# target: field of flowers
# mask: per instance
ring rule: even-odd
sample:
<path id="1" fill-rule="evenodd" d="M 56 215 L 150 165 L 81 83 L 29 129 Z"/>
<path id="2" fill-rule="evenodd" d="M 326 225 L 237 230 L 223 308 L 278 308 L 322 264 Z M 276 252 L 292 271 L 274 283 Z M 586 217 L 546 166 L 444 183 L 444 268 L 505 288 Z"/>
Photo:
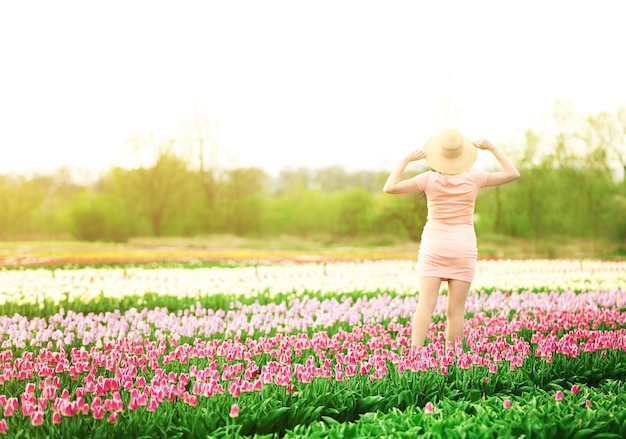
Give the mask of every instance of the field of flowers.
<path id="1" fill-rule="evenodd" d="M 481 260 L 468 302 L 464 342 L 444 350 L 446 289 L 444 284 L 426 347 L 410 350 L 410 320 L 419 296 L 414 261 L 404 260 L 216 264 L 165 264 L 0 269 L 0 434 L 15 438 L 118 437 L 148 438 L 289 437 L 535 437 L 626 438 L 626 262 L 590 260 Z"/>

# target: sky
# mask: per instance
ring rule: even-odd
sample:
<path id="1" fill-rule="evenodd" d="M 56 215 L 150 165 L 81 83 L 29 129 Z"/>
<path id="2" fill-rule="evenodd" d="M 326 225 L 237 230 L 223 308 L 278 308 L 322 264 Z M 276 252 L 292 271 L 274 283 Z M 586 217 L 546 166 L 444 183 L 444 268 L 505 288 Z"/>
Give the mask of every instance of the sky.
<path id="1" fill-rule="evenodd" d="M 179 137 L 199 113 L 214 127 L 216 145 L 223 168 L 258 166 L 271 173 L 301 167 L 317 168 L 339 164 L 349 170 L 391 170 L 406 153 L 418 148 L 441 128 L 454 126 L 471 138 L 489 138 L 493 143 L 514 144 L 527 129 L 541 125 L 557 101 L 567 102 L 580 114 L 614 110 L 626 104 L 623 9 L 621 1 L 413 1 L 322 0 L 188 1 L 24 1 L 0 2 L 0 173 L 50 172 L 62 166 L 101 172 L 116 166 L 132 166 L 136 154 L 129 141 L 134 136 Z"/>

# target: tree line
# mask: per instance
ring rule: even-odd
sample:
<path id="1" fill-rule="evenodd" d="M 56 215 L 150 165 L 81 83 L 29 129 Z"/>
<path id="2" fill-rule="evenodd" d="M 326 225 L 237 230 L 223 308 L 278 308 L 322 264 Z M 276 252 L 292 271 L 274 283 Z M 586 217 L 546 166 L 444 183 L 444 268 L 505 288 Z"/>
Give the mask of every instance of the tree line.
<path id="1" fill-rule="evenodd" d="M 0 238 L 7 240 L 29 237 L 71 236 L 78 240 L 122 242 L 136 236 L 197 236 L 218 233 L 255 237 L 290 235 L 314 238 L 321 235 L 335 239 L 383 236 L 418 241 L 426 219 L 426 201 L 423 195 L 388 195 L 381 191 L 390 170 L 350 172 L 339 166 L 316 169 L 301 168 L 282 171 L 274 178 L 259 168 L 225 169 L 214 164 L 213 143 L 197 135 L 195 154 L 182 154 L 171 148 L 172 142 L 159 143 L 147 138 L 139 139 L 149 144 L 155 152 L 153 162 L 131 168 L 113 167 L 91 184 L 76 183 L 64 168 L 48 176 L 0 175 Z M 476 233 L 491 233 L 520 238 L 539 239 L 556 236 L 604 239 L 626 244 L 626 108 L 579 117 L 566 105 L 556 105 L 550 130 L 528 130 L 519 145 L 505 145 L 521 172 L 521 178 L 510 185 L 484 189 L 476 200 Z M 427 169 L 422 167 L 409 171 L 407 177 Z"/>

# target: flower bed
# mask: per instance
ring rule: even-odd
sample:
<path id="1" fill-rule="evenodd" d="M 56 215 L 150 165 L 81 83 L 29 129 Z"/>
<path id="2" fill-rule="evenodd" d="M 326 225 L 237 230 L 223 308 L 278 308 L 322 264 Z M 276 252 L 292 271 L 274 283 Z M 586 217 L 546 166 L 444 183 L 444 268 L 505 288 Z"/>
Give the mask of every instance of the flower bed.
<path id="1" fill-rule="evenodd" d="M 352 263 L 300 264 L 199 269 L 140 269 L 18 270 L 0 272 L 2 309 L 23 311 L 0 315 L 0 433 L 30 437 L 224 437 L 231 434 L 264 437 L 383 436 L 402 432 L 408 435 L 430 432 L 433 437 L 493 437 L 495 433 L 514 436 L 592 437 L 600 433 L 622 438 L 626 431 L 626 411 L 621 390 L 626 374 L 625 263 L 590 261 L 483 261 L 468 301 L 464 344 L 444 350 L 445 289 L 440 298 L 426 348 L 410 349 L 410 321 L 417 299 L 414 266 L 406 260 Z"/>

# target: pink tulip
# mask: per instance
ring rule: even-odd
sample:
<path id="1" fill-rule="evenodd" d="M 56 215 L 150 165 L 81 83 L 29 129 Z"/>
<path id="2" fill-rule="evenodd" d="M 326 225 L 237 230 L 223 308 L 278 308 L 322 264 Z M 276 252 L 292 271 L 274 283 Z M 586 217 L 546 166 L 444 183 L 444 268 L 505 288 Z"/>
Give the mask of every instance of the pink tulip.
<path id="1" fill-rule="evenodd" d="M 111 399 L 105 399 L 103 403 L 104 410 L 110 412 L 115 410 L 116 404 L 115 406 L 115 401 Z"/>
<path id="2" fill-rule="evenodd" d="M 13 415 L 15 411 L 15 409 L 13 406 L 13 405 L 7 403 L 7 404 L 4 408 L 4 418 L 9 417 Z"/>
<path id="3" fill-rule="evenodd" d="M 555 399 L 556 401 L 560 401 L 563 400 L 564 395 L 562 391 L 558 390 L 555 395 Z"/>
<path id="4" fill-rule="evenodd" d="M 505 399 L 503 403 L 503 407 L 504 409 L 508 409 L 511 408 L 512 403 L 510 399 Z"/>
<path id="5" fill-rule="evenodd" d="M 144 376 L 139 376 L 135 381 L 135 386 L 138 388 L 142 388 L 146 387 L 146 380 Z"/>
<path id="6" fill-rule="evenodd" d="M 31 420 L 31 424 L 34 426 L 39 426 L 43 424 L 44 420 L 43 416 L 43 412 L 37 410 L 37 411 L 32 412 L 31 416 L 30 414 Z"/>
<path id="7" fill-rule="evenodd" d="M 344 379 L 344 373 L 343 366 L 339 363 L 338 362 L 335 366 L 335 379 L 338 381 L 343 381 Z"/>
<path id="8" fill-rule="evenodd" d="M 68 416 L 66 417 L 72 416 L 75 414 L 76 404 L 67 400 L 60 400 L 60 413 L 64 416 Z"/>
<path id="9" fill-rule="evenodd" d="M 147 411 L 151 412 L 155 412 L 158 406 L 158 404 L 157 400 L 153 397 L 151 397 L 148 403 L 147 407 Z"/>
<path id="10" fill-rule="evenodd" d="M 95 419 L 103 419 L 105 414 L 105 411 L 103 406 L 102 405 L 98 405 L 96 406 L 92 406 L 92 411 L 94 420 Z"/>
<path id="11" fill-rule="evenodd" d="M 577 395 L 579 392 L 579 385 L 573 385 L 571 390 L 572 394 Z"/>
<path id="12" fill-rule="evenodd" d="M 241 393 L 242 389 L 241 385 L 236 381 L 230 381 L 228 384 L 228 389 L 231 394 L 235 397 L 239 397 Z"/>
<path id="13" fill-rule="evenodd" d="M 7 399 L 6 407 L 10 407 L 14 410 L 17 410 L 19 406 L 19 402 L 17 397 L 11 397 Z"/>
<path id="14" fill-rule="evenodd" d="M 96 388 L 96 384 L 92 381 L 89 381 L 85 383 L 84 388 L 85 392 L 90 393 L 91 393 L 95 392 Z"/>
<path id="15" fill-rule="evenodd" d="M 113 424 L 114 424 L 117 422 L 118 418 L 118 412 L 113 412 L 108 416 L 107 421 Z"/>
<path id="16" fill-rule="evenodd" d="M 21 411 L 23 416 L 32 416 L 32 415 L 35 411 L 35 406 L 30 402 L 24 402 L 21 407 Z"/>
<path id="17" fill-rule="evenodd" d="M 585 402 L 585 404 L 587 408 L 591 408 L 592 407 L 592 403 L 588 398 Z"/>
<path id="18" fill-rule="evenodd" d="M 54 411 L 52 415 L 52 420 L 53 424 L 60 424 L 61 422 L 61 413 L 58 411 Z"/>
<path id="19" fill-rule="evenodd" d="M 193 407 L 196 407 L 198 403 L 198 396 L 196 395 L 192 395 L 187 393 L 184 399 L 186 403 Z"/>
<path id="20" fill-rule="evenodd" d="M 352 364 L 348 364 L 345 368 L 345 376 L 349 377 L 354 376 L 357 374 L 357 369 L 356 365 Z"/>
<path id="21" fill-rule="evenodd" d="M 263 384 L 261 380 L 259 379 L 257 379 L 254 383 L 254 390 L 260 392 L 262 390 Z"/>
<path id="22" fill-rule="evenodd" d="M 432 414 L 434 410 L 434 405 L 430 401 L 425 404 L 424 411 L 425 414 Z"/>
<path id="23" fill-rule="evenodd" d="M 37 399 L 37 408 L 42 411 L 46 411 L 45 410 L 47 407 L 48 403 L 48 399 L 41 397 Z"/>
<path id="24" fill-rule="evenodd" d="M 92 401 L 91 406 L 90 406 L 92 410 L 96 407 L 101 407 L 102 405 L 102 400 L 99 396 L 95 396 Z"/>
<path id="25" fill-rule="evenodd" d="M 0 422 L 0 434 L 7 434 L 7 424 L 5 419 L 1 419 Z"/>
<path id="26" fill-rule="evenodd" d="M 35 393 L 36 388 L 34 383 L 31 382 L 26 384 L 25 391 L 24 393 L 27 394 L 34 395 Z"/>
<path id="27" fill-rule="evenodd" d="M 231 405 L 229 416 L 232 418 L 235 418 L 239 416 L 240 409 L 238 403 L 237 405 L 236 403 Z"/>

